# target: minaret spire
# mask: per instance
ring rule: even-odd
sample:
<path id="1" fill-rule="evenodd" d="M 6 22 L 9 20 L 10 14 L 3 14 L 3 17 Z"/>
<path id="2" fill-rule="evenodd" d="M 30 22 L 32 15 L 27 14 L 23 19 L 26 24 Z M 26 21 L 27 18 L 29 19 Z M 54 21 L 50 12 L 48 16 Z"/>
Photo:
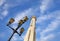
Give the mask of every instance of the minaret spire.
<path id="1" fill-rule="evenodd" d="M 35 29 L 36 25 L 35 27 L 36 23 L 36 17 L 34 16 L 32 16 L 30 26 L 28 29 L 27 33 L 24 39 L 24 41 L 35 41 Z"/>

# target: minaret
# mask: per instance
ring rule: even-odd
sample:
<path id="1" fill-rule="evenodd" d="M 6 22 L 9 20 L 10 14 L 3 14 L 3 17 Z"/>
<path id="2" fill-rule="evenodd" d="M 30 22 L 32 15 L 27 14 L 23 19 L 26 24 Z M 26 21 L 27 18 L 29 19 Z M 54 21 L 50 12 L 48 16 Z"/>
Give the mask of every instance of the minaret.
<path id="1" fill-rule="evenodd" d="M 27 33 L 24 39 L 24 41 L 35 41 L 35 30 L 36 18 L 35 16 L 32 16 L 30 26 L 28 29 Z"/>

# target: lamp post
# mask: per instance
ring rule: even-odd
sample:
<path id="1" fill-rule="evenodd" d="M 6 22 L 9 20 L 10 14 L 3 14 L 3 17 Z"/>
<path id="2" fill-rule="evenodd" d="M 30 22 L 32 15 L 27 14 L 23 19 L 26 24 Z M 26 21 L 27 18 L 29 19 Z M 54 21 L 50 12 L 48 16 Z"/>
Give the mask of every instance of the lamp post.
<path id="1" fill-rule="evenodd" d="M 22 28 L 21 27 L 20 32 L 19 34 L 17 30 L 23 25 L 21 24 L 24 24 L 28 19 L 28 17 L 26 15 L 23 20 L 20 20 L 16 29 L 13 28 L 9 25 L 12 24 L 15 20 L 12 18 L 11 18 L 7 25 L 9 28 L 13 30 L 13 35 L 12 33 L 11 37 L 7 40 L 10 41 L 14 34 L 17 33 L 20 37 L 21 35 L 24 31 L 24 28 Z"/>

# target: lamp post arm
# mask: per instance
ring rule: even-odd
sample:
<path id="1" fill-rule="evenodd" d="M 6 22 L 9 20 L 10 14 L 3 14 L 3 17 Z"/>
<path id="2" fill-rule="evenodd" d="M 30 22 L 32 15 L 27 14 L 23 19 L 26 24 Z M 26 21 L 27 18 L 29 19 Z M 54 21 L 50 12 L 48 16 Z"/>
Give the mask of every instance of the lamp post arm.
<path id="1" fill-rule="evenodd" d="M 14 31 L 14 29 L 10 26 L 8 26 L 8 27 Z"/>
<path id="2" fill-rule="evenodd" d="M 17 27 L 16 30 L 18 30 L 19 29 L 21 25 Z"/>
<path id="3" fill-rule="evenodd" d="M 21 34 L 17 32 L 16 32 L 20 37 L 21 35 Z"/>

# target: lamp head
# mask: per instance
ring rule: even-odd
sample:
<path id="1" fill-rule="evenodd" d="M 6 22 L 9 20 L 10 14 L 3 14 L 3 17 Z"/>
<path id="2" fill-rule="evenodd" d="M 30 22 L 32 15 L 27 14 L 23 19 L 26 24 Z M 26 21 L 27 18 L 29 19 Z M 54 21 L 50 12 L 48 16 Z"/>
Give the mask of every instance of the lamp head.
<path id="1" fill-rule="evenodd" d="M 23 20 L 24 20 L 25 23 L 28 19 L 28 17 L 26 15 Z"/>
<path id="2" fill-rule="evenodd" d="M 12 24 L 15 20 L 12 18 L 11 18 L 8 23 L 7 25 L 8 25 Z"/>
<path id="3" fill-rule="evenodd" d="M 18 26 L 19 27 L 28 20 L 28 17 L 26 16 L 25 15 L 24 19 L 19 21 Z"/>
<path id="4" fill-rule="evenodd" d="M 27 15 L 26 17 L 25 15 L 24 19 L 19 21 L 18 25 L 20 25 L 27 21 L 28 19 Z"/>
<path id="5" fill-rule="evenodd" d="M 22 34 L 24 32 L 24 28 L 21 28 L 20 30 L 20 34 Z"/>
<path id="6" fill-rule="evenodd" d="M 19 24 L 23 24 L 23 20 L 20 20 L 18 24 L 21 25 Z"/>

